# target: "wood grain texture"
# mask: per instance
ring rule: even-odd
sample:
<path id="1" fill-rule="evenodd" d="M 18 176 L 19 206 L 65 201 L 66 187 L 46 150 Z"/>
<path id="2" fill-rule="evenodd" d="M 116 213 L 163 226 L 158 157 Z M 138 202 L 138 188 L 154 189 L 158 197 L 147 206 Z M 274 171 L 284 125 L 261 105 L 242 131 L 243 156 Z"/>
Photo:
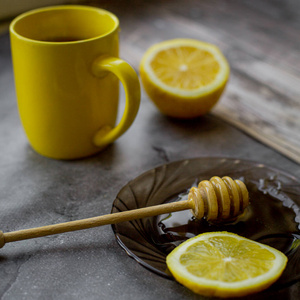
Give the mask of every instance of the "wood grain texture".
<path id="1" fill-rule="evenodd" d="M 126 134 L 99 154 L 83 160 L 65 162 L 47 159 L 38 155 L 29 146 L 20 122 L 17 108 L 8 32 L 0 37 L 0 230 L 7 232 L 49 224 L 72 221 L 109 213 L 116 196 L 121 189 L 140 174 L 155 167 L 178 161 L 193 162 L 187 167 L 176 164 L 171 169 L 159 168 L 160 172 L 155 173 L 154 181 L 142 188 L 138 185 L 129 190 L 125 189 L 121 199 L 127 202 L 118 204 L 121 212 L 129 202 L 128 209 L 159 204 L 168 192 L 176 194 L 194 183 L 195 178 L 204 179 L 223 172 L 238 178 L 244 176 L 254 181 L 264 178 L 263 191 L 265 191 L 265 180 L 297 201 L 300 172 L 299 164 L 287 158 L 216 116 L 216 112 L 198 119 L 185 122 L 162 117 L 143 92 L 140 110 L 134 124 Z M 120 18 L 121 30 L 120 55 L 138 70 L 139 61 L 147 48 L 155 42 L 178 37 L 187 37 L 210 41 L 218 45 L 231 63 L 231 78 L 224 95 L 216 109 L 224 105 L 232 95 L 260 94 L 262 100 L 278 97 L 285 103 L 298 102 L 297 92 L 283 88 L 282 83 L 289 88 L 296 89 L 297 85 L 291 84 L 290 77 L 298 82 L 300 65 L 299 56 L 300 0 L 160 0 L 98 0 L 87 4 L 97 5 L 114 13 Z M 155 299 L 194 300 L 196 295 L 171 280 L 165 280 L 137 264 L 120 249 L 110 226 L 7 244 L 0 252 L 0 299 L 28 299 L 91 300 L 95 299 L 118 300 L 151 300 Z M 149 249 L 144 258 L 147 262 L 154 262 L 165 271 L 165 257 L 158 254 L 158 249 L 150 243 L 153 229 L 148 219 L 141 219 L 124 228 L 122 233 L 128 241 L 137 230 L 140 238 L 133 245 L 137 253 Z M 274 289 L 253 296 L 250 300 L 299 300 L 300 286 L 299 282 L 280 290 Z M 277 234 L 284 220 L 271 212 L 265 216 L 272 225 L 271 231 Z M 269 69 L 265 78 L 265 65 L 280 71 L 280 78 Z M 293 177 L 282 175 L 276 176 L 276 168 L 288 172 Z M 137 202 L 132 190 L 143 196 L 145 201 Z M 120 93 L 121 105 L 124 100 L 124 92 Z M 255 167 L 244 160 L 256 161 Z M 257 231 L 253 233 L 254 240 L 259 235 Z M 173 180 L 163 181 L 164 176 Z M 193 157 L 201 162 L 195 164 Z M 279 187 L 278 180 L 285 183 Z"/>
<path id="2" fill-rule="evenodd" d="M 228 1 L 215 0 L 211 1 L 188 1 L 130 1 L 132 6 L 106 7 L 113 10 L 116 14 L 121 16 L 121 56 L 130 62 L 138 70 L 139 62 L 147 48 L 153 44 L 164 40 L 182 37 L 202 40 L 215 44 L 222 50 L 229 61 L 231 68 L 231 76 L 225 92 L 217 106 L 210 113 L 230 123 L 256 139 L 278 151 L 296 162 L 300 163 L 300 41 L 300 2 L 290 0 L 284 3 L 277 1 Z M 122 28 L 122 22 L 127 26 Z"/>

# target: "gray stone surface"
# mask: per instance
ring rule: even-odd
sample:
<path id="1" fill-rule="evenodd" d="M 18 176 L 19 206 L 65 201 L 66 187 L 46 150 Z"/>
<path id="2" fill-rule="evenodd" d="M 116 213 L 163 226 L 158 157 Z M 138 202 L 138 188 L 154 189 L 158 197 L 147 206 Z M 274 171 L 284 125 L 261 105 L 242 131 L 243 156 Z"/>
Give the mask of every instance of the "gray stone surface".
<path id="1" fill-rule="evenodd" d="M 224 122 L 210 115 L 191 121 L 178 121 L 162 116 L 143 93 L 141 105 L 137 118 L 130 130 L 116 142 L 97 155 L 86 159 L 71 161 L 60 161 L 44 158 L 34 152 L 28 144 L 19 120 L 15 96 L 8 33 L 0 37 L 0 229 L 4 232 L 86 218 L 109 213 L 114 199 L 118 192 L 126 183 L 140 174 L 159 165 L 172 161 L 202 156 L 220 156 L 254 160 L 284 170 L 300 178 L 300 166 L 295 163 Z M 98 228 L 7 244 L 0 251 L 0 300 L 17 299 L 132 299 L 201 299 L 174 281 L 164 279 L 146 270 L 133 260 L 118 246 L 110 225 Z M 273 295 L 271 299 L 299 299 L 299 284 Z M 257 299 L 266 299 L 262 293 Z"/>

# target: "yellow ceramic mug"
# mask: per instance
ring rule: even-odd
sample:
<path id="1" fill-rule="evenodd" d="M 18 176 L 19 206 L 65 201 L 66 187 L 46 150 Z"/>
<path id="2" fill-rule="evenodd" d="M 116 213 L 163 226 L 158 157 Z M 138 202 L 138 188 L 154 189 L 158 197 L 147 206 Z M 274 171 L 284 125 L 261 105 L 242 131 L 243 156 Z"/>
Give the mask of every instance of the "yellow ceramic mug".
<path id="1" fill-rule="evenodd" d="M 118 40 L 119 22 L 116 16 L 107 11 L 93 7 L 68 5 L 44 8 L 31 11 L 19 16 L 11 23 L 10 30 L 13 64 L 19 111 L 21 120 L 31 146 L 39 153 L 45 156 L 58 159 L 74 159 L 94 154 L 115 140 L 127 130 L 135 119 L 140 103 L 140 87 L 138 78 L 132 67 L 118 57 Z M 115 126 L 117 116 L 119 92 L 119 79 L 123 84 L 126 96 L 126 103 L 124 112 L 119 124 Z"/>

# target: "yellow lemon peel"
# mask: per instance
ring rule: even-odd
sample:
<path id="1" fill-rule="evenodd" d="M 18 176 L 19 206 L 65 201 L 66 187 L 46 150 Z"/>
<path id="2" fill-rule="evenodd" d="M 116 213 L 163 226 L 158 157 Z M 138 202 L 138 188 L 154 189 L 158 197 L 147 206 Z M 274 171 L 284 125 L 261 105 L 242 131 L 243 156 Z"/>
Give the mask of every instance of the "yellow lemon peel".
<path id="1" fill-rule="evenodd" d="M 179 282 L 196 293 L 207 296 L 215 296 L 224 298 L 245 296 L 266 289 L 278 279 L 282 273 L 287 263 L 287 257 L 281 252 L 271 247 L 251 240 L 229 232 L 211 232 L 199 235 L 186 241 L 174 249 L 167 257 L 167 265 L 174 278 Z"/>
<path id="2" fill-rule="evenodd" d="M 220 50 L 214 45 L 196 40 L 188 39 L 175 39 L 156 44 L 149 48 L 144 55 L 140 64 L 140 75 L 145 90 L 151 99 L 161 112 L 171 117 L 184 118 L 192 118 L 200 116 L 208 112 L 218 101 L 225 87 L 229 77 L 230 68 L 226 59 Z"/>

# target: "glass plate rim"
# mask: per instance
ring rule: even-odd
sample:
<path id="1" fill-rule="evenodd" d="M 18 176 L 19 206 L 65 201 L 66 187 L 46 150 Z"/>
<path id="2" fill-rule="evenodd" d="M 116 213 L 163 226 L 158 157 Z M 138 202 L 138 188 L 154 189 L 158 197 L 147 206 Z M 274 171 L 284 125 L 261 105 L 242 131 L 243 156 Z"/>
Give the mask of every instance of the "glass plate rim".
<path id="1" fill-rule="evenodd" d="M 114 204 L 117 198 L 122 189 L 129 185 L 134 181 L 136 181 L 157 169 L 165 167 L 174 164 L 178 164 L 182 163 L 186 161 L 194 161 L 206 159 L 226 160 L 233 161 L 239 161 L 258 167 L 262 168 L 266 168 L 274 172 L 279 173 L 291 179 L 296 183 L 300 183 L 300 179 L 293 174 L 289 173 L 281 168 L 275 167 L 265 163 L 262 163 L 258 161 L 240 158 L 237 158 L 229 156 L 198 156 L 200 157 L 195 157 L 176 160 L 164 163 L 157 165 L 152 168 L 145 171 L 141 173 L 137 176 L 130 180 L 124 185 L 122 187 L 118 192 L 115 198 L 112 206 L 111 213 L 113 213 Z M 170 280 L 174 280 L 173 276 L 169 275 L 165 272 L 159 270 L 155 268 L 146 262 L 131 251 L 124 243 L 119 236 L 116 227 L 119 224 L 112 224 L 111 226 L 117 242 L 121 248 L 125 251 L 128 256 L 133 259 L 142 266 L 152 272 L 162 277 Z"/>

